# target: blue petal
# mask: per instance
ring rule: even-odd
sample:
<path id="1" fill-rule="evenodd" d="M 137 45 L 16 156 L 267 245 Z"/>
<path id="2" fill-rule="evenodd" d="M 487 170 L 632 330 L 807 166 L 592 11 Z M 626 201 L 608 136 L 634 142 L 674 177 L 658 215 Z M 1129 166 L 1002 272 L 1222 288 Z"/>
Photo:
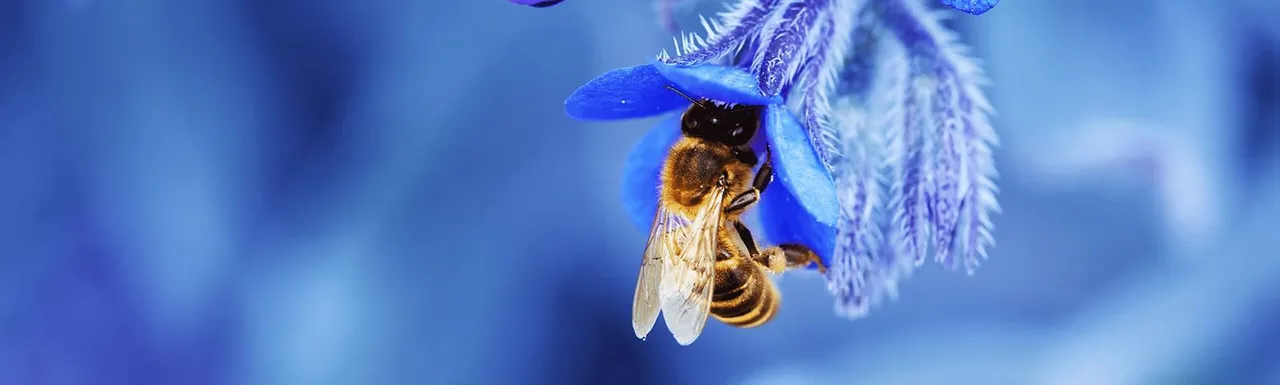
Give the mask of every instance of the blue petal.
<path id="1" fill-rule="evenodd" d="M 942 4 L 960 11 L 974 15 L 980 15 L 988 11 L 996 6 L 999 0 L 941 0 Z"/>
<path id="2" fill-rule="evenodd" d="M 754 105 L 782 104 L 783 100 L 780 96 L 766 96 L 761 91 L 756 77 L 741 68 L 717 65 L 700 65 L 688 67 L 675 66 L 655 61 L 654 65 L 659 72 L 683 91 L 693 96 L 731 103 Z"/>
<path id="3" fill-rule="evenodd" d="M 839 213 L 837 198 L 833 179 L 829 171 L 819 158 L 804 130 L 796 119 L 785 107 L 777 105 L 767 107 L 764 125 L 767 138 L 772 147 L 772 155 L 777 179 L 793 193 L 798 205 L 809 213 L 816 220 L 823 225 L 832 226 L 836 223 Z"/>
<path id="4" fill-rule="evenodd" d="M 560 3 L 564 0 L 508 0 L 509 2 L 517 4 L 531 6 L 537 8 L 543 8 L 552 6 Z"/>
<path id="5" fill-rule="evenodd" d="M 836 228 L 832 225 L 821 224 L 811 213 L 804 209 L 785 185 L 774 185 L 765 190 L 758 205 L 760 219 L 765 241 L 770 245 L 797 243 L 808 247 L 818 254 L 825 266 L 832 267 L 831 258 L 835 246 Z"/>
<path id="6" fill-rule="evenodd" d="M 647 231 L 652 224 L 656 212 L 659 189 L 659 181 L 662 165 L 670 148 L 681 136 L 680 115 L 676 114 L 664 119 L 648 132 L 630 152 L 624 163 L 624 171 L 622 179 L 622 193 L 625 207 L 631 218 L 639 229 Z"/>
<path id="7" fill-rule="evenodd" d="M 647 117 L 689 106 L 688 100 L 664 87 L 669 81 L 655 69 L 655 65 L 641 65 L 632 67 L 617 69 L 604 73 L 575 90 L 565 102 L 565 111 L 570 117 L 586 120 L 608 120 Z"/>

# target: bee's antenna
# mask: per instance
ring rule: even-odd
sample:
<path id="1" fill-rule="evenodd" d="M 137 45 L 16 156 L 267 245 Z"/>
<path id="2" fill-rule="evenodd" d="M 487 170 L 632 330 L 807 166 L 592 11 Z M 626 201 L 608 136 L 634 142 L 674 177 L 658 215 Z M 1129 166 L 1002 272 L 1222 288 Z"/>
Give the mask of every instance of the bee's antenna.
<path id="1" fill-rule="evenodd" d="M 679 95 L 702 108 L 707 108 L 707 106 L 700 100 L 694 98 L 681 91 L 669 84 L 665 84 L 663 87 Z"/>

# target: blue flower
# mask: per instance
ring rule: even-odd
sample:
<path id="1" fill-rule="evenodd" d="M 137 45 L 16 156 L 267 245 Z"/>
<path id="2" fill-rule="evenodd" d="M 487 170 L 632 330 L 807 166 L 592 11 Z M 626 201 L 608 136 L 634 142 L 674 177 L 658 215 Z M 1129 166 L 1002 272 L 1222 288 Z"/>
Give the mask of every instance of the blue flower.
<path id="1" fill-rule="evenodd" d="M 610 71 L 583 86 L 566 101 L 566 113 L 580 119 L 623 119 L 657 115 L 687 107 L 689 102 L 662 87 L 668 83 L 692 95 L 724 102 L 768 105 L 763 134 L 774 149 L 774 160 L 782 188 L 768 188 L 758 204 L 761 222 L 767 243 L 799 242 L 815 250 L 827 265 L 827 288 L 836 298 L 836 312 L 849 317 L 863 316 L 876 302 L 895 296 L 897 284 L 931 255 L 940 263 L 972 273 L 993 243 L 991 214 L 998 211 L 991 147 L 998 143 L 987 116 L 993 111 L 981 91 L 986 78 L 953 33 L 941 26 L 943 15 L 914 0 L 741 0 L 714 20 L 703 19 L 704 35 L 681 34 L 673 55 L 662 51 L 656 63 Z M 680 135 L 677 116 L 662 121 L 630 154 L 625 179 L 629 211 L 639 226 L 646 228 L 656 208 L 657 176 L 665 151 Z M 983 12 L 996 2 L 965 2 L 967 9 Z"/>
<path id="2" fill-rule="evenodd" d="M 771 244 L 798 243 L 811 247 L 820 257 L 832 256 L 838 208 L 832 177 L 815 152 L 798 120 L 782 105 L 783 97 L 767 95 L 761 91 L 754 76 L 740 68 L 717 65 L 678 67 L 660 63 L 653 63 L 610 71 L 590 81 L 575 91 L 566 101 L 566 113 L 574 118 L 588 120 L 610 120 L 647 117 L 689 108 L 690 101 L 663 86 L 671 85 L 690 96 L 729 103 L 767 106 L 762 128 L 767 143 L 772 146 L 772 158 L 777 182 L 766 189 L 758 204 L 763 221 L 764 236 Z M 627 159 L 623 180 L 623 192 L 628 211 L 637 227 L 647 230 L 656 212 L 660 169 L 668 150 L 681 135 L 679 114 L 673 114 L 656 125 L 632 150 Z"/>
<path id="3" fill-rule="evenodd" d="M 521 5 L 531 6 L 537 8 L 543 8 L 553 6 L 561 3 L 564 0 L 508 0 L 509 2 Z"/>

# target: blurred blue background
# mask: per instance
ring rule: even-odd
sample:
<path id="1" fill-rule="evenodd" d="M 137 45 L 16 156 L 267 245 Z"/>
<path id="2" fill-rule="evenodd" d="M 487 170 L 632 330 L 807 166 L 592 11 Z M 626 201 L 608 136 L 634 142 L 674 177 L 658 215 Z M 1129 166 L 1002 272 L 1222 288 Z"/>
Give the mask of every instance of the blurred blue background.
<path id="1" fill-rule="evenodd" d="M 653 120 L 585 124 L 564 117 L 561 103 L 572 90 L 598 73 L 647 60 L 671 43 L 647 0 L 570 1 L 558 7 L 534 10 L 500 1 L 4 0 L 0 2 L 0 384 L 1280 384 L 1280 63 L 1280 5 L 1266 0 L 1007 1 L 979 18 L 956 13 L 954 25 L 986 65 L 1002 148 L 997 153 L 1003 214 L 996 217 L 997 246 L 974 277 L 927 265 L 902 285 L 899 298 L 854 321 L 837 318 L 820 277 L 800 272 L 780 277 L 785 310 L 767 327 L 744 331 L 713 322 L 695 345 L 679 348 L 663 329 L 644 342 L 631 334 L 629 308 L 644 236 L 625 216 L 618 186 L 624 156 Z"/>

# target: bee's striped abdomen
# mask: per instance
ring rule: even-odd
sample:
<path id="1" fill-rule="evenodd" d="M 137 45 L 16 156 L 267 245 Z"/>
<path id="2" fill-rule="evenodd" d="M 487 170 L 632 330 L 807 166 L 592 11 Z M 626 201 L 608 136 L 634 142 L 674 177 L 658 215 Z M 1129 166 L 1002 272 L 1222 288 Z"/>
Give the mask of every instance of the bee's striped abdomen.
<path id="1" fill-rule="evenodd" d="M 746 328 L 759 326 L 773 319 L 779 304 L 779 293 L 760 266 L 740 258 L 729 258 L 716 261 L 715 265 L 716 277 L 712 296 L 711 313 L 716 318 L 729 325 Z"/>

